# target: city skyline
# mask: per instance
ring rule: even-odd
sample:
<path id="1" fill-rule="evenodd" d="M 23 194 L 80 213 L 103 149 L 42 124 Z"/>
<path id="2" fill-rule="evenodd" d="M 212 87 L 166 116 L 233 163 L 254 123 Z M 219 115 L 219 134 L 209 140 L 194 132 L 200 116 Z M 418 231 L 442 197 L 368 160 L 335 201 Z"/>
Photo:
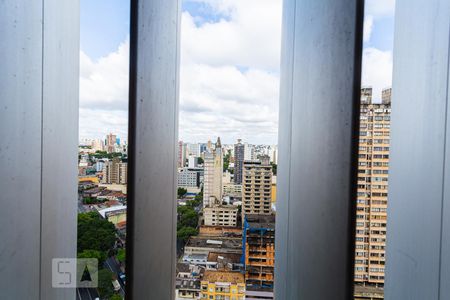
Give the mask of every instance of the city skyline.
<path id="1" fill-rule="evenodd" d="M 239 137 L 253 144 L 277 144 L 278 129 L 279 47 L 281 41 L 281 0 L 249 1 L 227 0 L 184 0 L 182 9 L 179 132 L 179 139 L 194 142 L 220 136 L 224 143 L 234 143 L 234 139 Z M 90 2 L 81 0 L 81 28 L 80 117 L 80 137 L 89 138 L 103 136 L 112 131 L 127 140 L 128 71 L 129 43 L 128 27 L 129 23 L 129 2 L 124 0 Z M 362 84 L 373 86 L 375 100 L 381 100 L 381 89 L 391 85 L 394 0 L 368 0 L 366 6 Z M 263 51 L 255 51 L 254 45 L 258 45 Z"/>

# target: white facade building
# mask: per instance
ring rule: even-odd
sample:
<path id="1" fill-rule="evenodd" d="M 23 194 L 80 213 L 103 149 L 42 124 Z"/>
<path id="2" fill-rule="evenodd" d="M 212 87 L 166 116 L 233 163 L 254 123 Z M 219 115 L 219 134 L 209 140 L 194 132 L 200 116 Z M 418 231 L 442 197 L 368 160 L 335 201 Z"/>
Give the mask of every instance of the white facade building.
<path id="1" fill-rule="evenodd" d="M 226 226 L 233 227 L 237 226 L 237 219 L 238 209 L 236 206 L 226 205 L 221 205 L 213 207 L 208 207 L 204 208 L 204 221 L 206 226 Z"/>
<path id="2" fill-rule="evenodd" d="M 204 190 L 203 207 L 209 206 L 210 208 L 216 204 L 220 204 L 222 200 L 223 157 L 221 146 L 220 139 L 219 137 L 215 148 L 211 149 L 205 153 L 204 166 Z"/>
<path id="3" fill-rule="evenodd" d="M 187 167 L 178 169 L 177 183 L 178 187 L 188 188 L 189 187 L 198 187 L 200 186 L 200 182 L 201 174 L 204 170 L 200 168 L 185 168 Z"/>

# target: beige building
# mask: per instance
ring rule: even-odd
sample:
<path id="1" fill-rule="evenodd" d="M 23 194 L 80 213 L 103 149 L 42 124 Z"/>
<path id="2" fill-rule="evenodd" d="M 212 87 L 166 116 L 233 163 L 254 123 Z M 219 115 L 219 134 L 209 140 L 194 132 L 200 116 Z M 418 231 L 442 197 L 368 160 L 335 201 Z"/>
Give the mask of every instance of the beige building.
<path id="1" fill-rule="evenodd" d="M 242 195 L 242 185 L 238 184 L 230 183 L 225 183 L 227 184 L 223 184 L 223 196 L 237 197 L 241 197 Z"/>
<path id="2" fill-rule="evenodd" d="M 220 138 L 218 138 L 215 148 L 208 149 L 210 150 L 205 153 L 204 164 L 204 184 L 203 203 L 203 207 L 211 207 L 217 204 L 221 204 L 222 200 L 223 159 L 223 155 L 221 145 Z"/>
<path id="3" fill-rule="evenodd" d="M 106 143 L 105 147 L 107 152 L 110 153 L 116 152 L 115 151 L 115 147 L 117 139 L 117 136 L 111 133 L 106 136 Z"/>
<path id="4" fill-rule="evenodd" d="M 126 162 L 122 162 L 120 158 L 116 157 L 111 161 L 105 162 L 103 166 L 103 174 L 102 183 L 107 184 L 126 184 L 127 182 L 127 164 Z"/>
<path id="5" fill-rule="evenodd" d="M 203 278 L 201 281 L 201 299 L 214 299 L 245 300 L 245 282 L 244 275 L 239 272 L 223 271 L 218 271 L 206 270 Z"/>
<path id="6" fill-rule="evenodd" d="M 228 205 L 219 205 L 217 206 L 204 208 L 204 222 L 206 226 L 228 226 L 233 227 L 237 226 L 237 219 L 238 209 L 236 206 Z"/>
<path id="7" fill-rule="evenodd" d="M 272 213 L 271 207 L 272 197 L 272 167 L 268 164 L 264 164 L 259 161 L 244 161 L 243 168 L 242 195 L 242 207 L 243 221 L 246 214 L 260 214 L 267 215 Z"/>
<path id="8" fill-rule="evenodd" d="M 382 103 L 376 104 L 372 102 L 372 88 L 362 88 L 361 95 L 360 131 L 357 194 L 356 238 L 355 249 L 355 282 L 379 285 L 384 285 L 385 267 L 386 225 L 387 212 L 389 156 L 390 138 L 390 125 L 391 105 L 390 101 L 391 89 L 385 89 L 382 93 Z"/>

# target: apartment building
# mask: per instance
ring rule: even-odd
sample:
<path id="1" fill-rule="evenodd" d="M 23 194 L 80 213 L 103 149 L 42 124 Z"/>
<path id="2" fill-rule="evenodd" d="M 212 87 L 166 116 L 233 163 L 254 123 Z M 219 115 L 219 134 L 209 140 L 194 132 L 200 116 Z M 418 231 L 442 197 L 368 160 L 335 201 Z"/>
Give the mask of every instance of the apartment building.
<path id="1" fill-rule="evenodd" d="M 183 141 L 179 141 L 178 143 L 177 152 L 177 164 L 178 168 L 180 168 L 185 167 L 186 163 L 186 144 L 183 143 Z"/>
<path id="2" fill-rule="evenodd" d="M 244 161 L 243 168 L 242 198 L 242 211 L 243 219 L 246 214 L 259 214 L 268 215 L 272 213 L 271 207 L 272 195 L 272 167 L 267 163 L 263 163 L 260 161 Z"/>
<path id="3" fill-rule="evenodd" d="M 108 161 L 103 164 L 103 172 L 102 183 L 109 184 L 126 184 L 127 182 L 127 163 L 122 161 L 120 158 L 116 157 L 111 160 L 113 161 Z"/>
<path id="4" fill-rule="evenodd" d="M 379 285 L 383 285 L 385 276 L 385 255 L 388 188 L 390 133 L 391 98 L 391 88 L 382 91 L 382 103 L 375 103 L 372 99 L 372 89 L 368 87 L 361 90 L 360 137 L 359 149 L 356 228 L 355 259 L 355 282 Z"/>
<path id="5" fill-rule="evenodd" d="M 105 147 L 107 152 L 110 153 L 115 152 L 115 146 L 117 142 L 117 136 L 111 133 L 106 136 L 106 140 Z"/>
<path id="6" fill-rule="evenodd" d="M 201 299 L 232 300 L 245 300 L 245 282 L 244 275 L 239 272 L 225 271 L 220 271 L 206 270 L 203 278 L 201 281 Z"/>
<path id="7" fill-rule="evenodd" d="M 186 146 L 187 156 L 200 157 L 200 152 L 201 154 L 200 148 L 200 144 L 196 143 L 187 143 Z"/>
<path id="8" fill-rule="evenodd" d="M 206 226 L 221 226 L 236 227 L 237 223 L 238 207 L 232 205 L 219 205 L 211 207 L 204 207 L 204 222 Z"/>
<path id="9" fill-rule="evenodd" d="M 237 142 L 234 146 L 234 183 L 238 185 L 242 184 L 242 178 L 243 166 L 245 151 L 245 146 L 241 141 L 239 138 Z"/>
<path id="10" fill-rule="evenodd" d="M 230 196 L 228 197 L 238 198 L 242 197 L 242 186 L 241 184 L 237 184 L 230 183 L 226 184 L 223 184 L 223 196 Z"/>
<path id="11" fill-rule="evenodd" d="M 246 215 L 244 223 L 243 233 L 245 242 L 244 246 L 245 264 L 246 294 L 248 298 L 254 297 L 258 295 L 260 299 L 273 299 L 274 274 L 275 256 L 275 215 Z"/>
<path id="12" fill-rule="evenodd" d="M 201 179 L 203 173 L 203 169 L 199 168 L 191 168 L 186 167 L 178 169 L 177 184 L 177 186 L 180 187 L 187 188 L 200 187 Z"/>

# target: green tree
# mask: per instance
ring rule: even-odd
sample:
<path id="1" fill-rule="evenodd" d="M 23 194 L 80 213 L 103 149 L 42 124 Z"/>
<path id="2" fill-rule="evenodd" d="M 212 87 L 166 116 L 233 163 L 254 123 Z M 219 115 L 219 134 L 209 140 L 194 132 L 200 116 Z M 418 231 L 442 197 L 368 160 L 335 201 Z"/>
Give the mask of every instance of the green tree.
<path id="1" fill-rule="evenodd" d="M 188 227 L 193 227 L 195 228 L 198 224 L 198 215 L 196 211 L 192 209 L 191 209 L 181 216 L 180 221 L 183 226 Z"/>
<path id="2" fill-rule="evenodd" d="M 181 227 L 181 228 L 177 230 L 177 238 L 182 241 L 185 242 L 189 239 L 190 236 L 197 235 L 198 233 L 197 229 L 196 229 L 192 227 Z"/>
<path id="3" fill-rule="evenodd" d="M 186 196 L 187 191 L 188 190 L 184 188 L 180 188 L 180 186 L 177 191 L 178 197 L 179 199 L 183 197 L 185 194 Z"/>
<path id="4" fill-rule="evenodd" d="M 83 199 L 83 203 L 86 204 L 93 204 L 97 203 L 102 201 L 98 201 L 96 198 L 88 197 L 84 197 Z"/>
<path id="5" fill-rule="evenodd" d="M 97 289 L 102 299 L 104 299 L 104 298 L 108 299 L 113 296 L 114 292 L 114 291 L 112 283 L 113 277 L 113 273 L 110 271 L 106 269 L 102 269 L 98 271 L 98 289 Z"/>
<path id="6" fill-rule="evenodd" d="M 177 208 L 177 209 L 179 220 L 179 224 L 178 222 L 179 227 L 197 227 L 198 223 L 198 215 L 194 208 L 190 206 L 181 206 Z"/>
<path id="7" fill-rule="evenodd" d="M 204 161 L 202 157 L 198 157 L 197 160 L 198 158 L 197 163 L 200 164 L 204 164 Z"/>
<path id="8" fill-rule="evenodd" d="M 122 263 L 125 262 L 126 255 L 126 251 L 123 247 L 122 249 L 119 249 L 117 254 L 116 257 L 118 261 Z"/>
<path id="9" fill-rule="evenodd" d="M 83 252 L 78 253 L 77 257 L 80 258 L 95 258 L 98 260 L 99 266 L 103 265 L 103 263 L 106 259 L 107 254 L 103 251 L 93 250 L 88 249 L 86 250 L 81 251 Z"/>
<path id="10" fill-rule="evenodd" d="M 77 242 L 78 254 L 86 250 L 94 250 L 101 251 L 105 252 L 112 248 L 115 242 L 116 238 L 115 233 L 115 229 L 114 225 L 110 222 L 104 219 L 96 212 L 78 213 L 78 237 Z"/>
<path id="11" fill-rule="evenodd" d="M 111 296 L 110 299 L 111 300 L 123 300 L 122 296 L 118 294 L 115 294 Z"/>
<path id="12" fill-rule="evenodd" d="M 228 170 L 230 161 L 231 153 L 229 150 L 228 153 L 224 156 L 223 161 L 223 171 L 226 172 L 224 171 Z"/>
<path id="13" fill-rule="evenodd" d="M 272 171 L 273 175 L 277 175 L 277 164 L 271 163 L 272 167 Z"/>

